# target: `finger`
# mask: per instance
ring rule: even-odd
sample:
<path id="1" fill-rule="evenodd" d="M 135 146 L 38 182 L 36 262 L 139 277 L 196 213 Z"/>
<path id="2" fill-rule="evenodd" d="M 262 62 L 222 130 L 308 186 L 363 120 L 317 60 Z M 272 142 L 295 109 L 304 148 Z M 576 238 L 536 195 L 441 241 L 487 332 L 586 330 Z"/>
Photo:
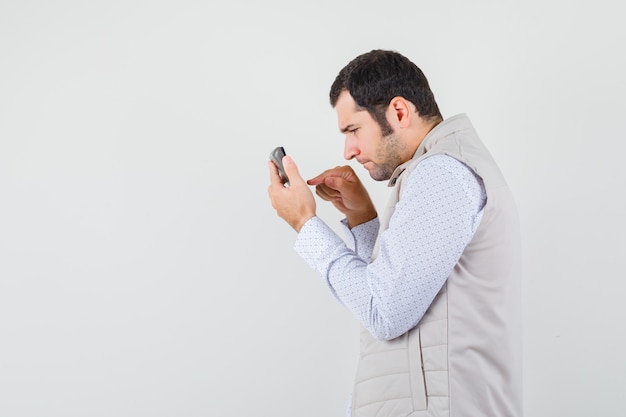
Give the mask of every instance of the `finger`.
<path id="1" fill-rule="evenodd" d="M 336 198 L 341 196 L 341 193 L 334 189 L 325 185 L 326 184 L 321 184 L 317 186 L 316 187 L 316 192 L 322 193 L 322 194 L 330 199 L 332 198 Z"/>
<path id="2" fill-rule="evenodd" d="M 316 194 L 322 199 L 330 202 L 334 204 L 337 208 L 344 211 L 346 207 L 343 201 L 343 196 L 339 193 L 326 187 L 327 188 L 323 188 L 319 185 L 316 189 Z M 328 190 L 332 191 L 330 194 Z"/>
<path id="3" fill-rule="evenodd" d="M 328 193 L 329 189 L 320 185 L 316 187 L 316 194 L 321 198 L 326 201 L 329 201 L 335 198 Z"/>
<path id="4" fill-rule="evenodd" d="M 273 186 L 278 185 L 282 185 L 282 183 L 278 172 L 278 168 L 276 166 L 272 161 L 268 161 L 268 166 L 269 168 L 271 185 Z"/>
<path id="5" fill-rule="evenodd" d="M 290 181 L 290 184 L 293 185 L 295 180 L 300 182 L 304 182 L 304 181 L 299 172 L 299 170 L 296 164 L 291 156 L 285 156 L 282 161 L 285 172 Z"/>
<path id="6" fill-rule="evenodd" d="M 350 181 L 349 181 L 342 177 L 338 177 L 332 176 L 334 177 L 327 177 L 324 182 L 324 185 L 328 188 L 333 190 L 337 194 L 342 194 L 350 190 L 354 184 Z"/>
<path id="7" fill-rule="evenodd" d="M 325 179 L 329 177 L 337 176 L 341 176 L 342 174 L 342 168 L 344 168 L 339 166 L 334 168 L 328 169 L 323 172 L 317 176 L 311 179 L 307 180 L 308 185 L 318 185 L 324 183 Z"/>
<path id="8" fill-rule="evenodd" d="M 318 195 L 321 199 L 326 201 L 330 201 L 331 199 L 324 191 L 319 189 L 320 188 L 316 188 L 316 195 Z"/>
<path id="9" fill-rule="evenodd" d="M 307 184 L 312 186 L 316 186 L 324 183 L 325 174 L 326 172 L 323 173 L 311 179 L 307 180 Z"/>

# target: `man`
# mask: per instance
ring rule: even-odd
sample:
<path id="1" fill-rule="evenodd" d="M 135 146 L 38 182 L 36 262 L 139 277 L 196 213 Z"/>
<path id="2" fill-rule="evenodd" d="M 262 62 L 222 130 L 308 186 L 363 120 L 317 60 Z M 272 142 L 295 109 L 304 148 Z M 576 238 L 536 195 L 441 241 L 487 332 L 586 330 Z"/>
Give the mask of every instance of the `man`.
<path id="1" fill-rule="evenodd" d="M 459 115 L 443 120 L 427 81 L 421 70 L 405 57 L 393 51 L 375 50 L 357 57 L 340 71 L 330 90 L 331 105 L 336 109 L 340 131 L 345 134 L 344 158 L 358 160 L 376 181 L 388 180 L 392 195 L 383 216 L 379 217 L 367 192 L 350 166 L 332 168 L 305 183 L 290 155 L 282 159 L 291 186 L 282 186 L 275 164 L 269 163 L 271 182 L 269 194 L 277 214 L 298 232 L 295 250 L 323 277 L 334 296 L 356 316 L 362 325 L 360 358 L 349 413 L 353 417 L 447 416 L 452 417 L 521 417 L 521 335 L 520 240 L 516 207 L 502 174 L 465 115 Z M 318 197 L 331 203 L 345 215 L 345 243 L 316 214 L 316 201 L 308 185 L 315 186 Z"/>

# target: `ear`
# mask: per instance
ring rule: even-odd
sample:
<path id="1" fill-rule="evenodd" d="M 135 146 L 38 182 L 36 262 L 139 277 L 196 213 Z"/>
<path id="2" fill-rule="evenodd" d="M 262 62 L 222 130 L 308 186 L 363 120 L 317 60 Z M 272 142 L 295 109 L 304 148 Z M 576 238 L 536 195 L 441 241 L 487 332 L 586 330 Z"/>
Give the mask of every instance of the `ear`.
<path id="1" fill-rule="evenodd" d="M 412 110 L 414 106 L 407 100 L 400 96 L 398 96 L 393 98 L 390 102 L 388 109 L 388 119 L 393 122 L 397 123 L 398 127 L 405 128 L 410 125 L 413 114 Z"/>

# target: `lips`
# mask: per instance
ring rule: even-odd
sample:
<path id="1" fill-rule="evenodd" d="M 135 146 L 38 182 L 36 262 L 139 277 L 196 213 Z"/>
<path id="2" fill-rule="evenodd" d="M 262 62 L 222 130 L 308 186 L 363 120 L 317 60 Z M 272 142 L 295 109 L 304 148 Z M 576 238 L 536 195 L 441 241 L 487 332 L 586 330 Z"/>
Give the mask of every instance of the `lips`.
<path id="1" fill-rule="evenodd" d="M 370 167 L 371 169 L 372 167 L 368 166 L 368 164 L 372 164 L 373 166 L 373 162 L 369 161 L 366 161 L 362 163 L 363 169 L 364 167 L 367 171 L 371 171 Z"/>

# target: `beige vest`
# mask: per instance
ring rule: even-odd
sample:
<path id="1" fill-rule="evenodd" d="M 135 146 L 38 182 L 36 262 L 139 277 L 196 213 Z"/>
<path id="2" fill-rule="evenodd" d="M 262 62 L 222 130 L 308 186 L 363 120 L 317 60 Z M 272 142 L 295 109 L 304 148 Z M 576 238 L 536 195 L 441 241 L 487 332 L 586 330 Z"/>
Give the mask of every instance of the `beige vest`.
<path id="1" fill-rule="evenodd" d="M 478 137 L 466 115 L 457 115 L 439 124 L 425 138 L 412 159 L 399 167 L 390 180 L 390 186 L 395 186 L 381 222 L 380 234 L 386 231 L 396 203 L 402 196 L 402 181 L 424 158 L 437 154 L 447 154 L 466 164 L 482 178 L 486 189 L 487 200 L 480 225 L 445 284 L 417 326 L 405 334 L 391 341 L 379 341 L 373 338 L 365 328 L 361 328 L 361 350 L 353 394 L 352 417 L 522 417 L 521 358 L 521 274 L 519 226 L 516 207 L 509 189 L 498 167 Z"/>

